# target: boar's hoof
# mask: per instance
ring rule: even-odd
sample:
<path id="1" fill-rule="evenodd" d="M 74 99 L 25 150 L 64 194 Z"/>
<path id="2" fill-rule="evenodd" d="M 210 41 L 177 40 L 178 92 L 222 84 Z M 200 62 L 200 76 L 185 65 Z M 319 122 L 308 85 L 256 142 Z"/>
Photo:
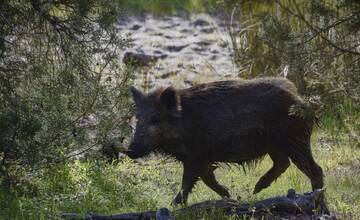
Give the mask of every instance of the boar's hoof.
<path id="1" fill-rule="evenodd" d="M 253 194 L 256 194 L 260 192 L 264 187 L 261 186 L 257 184 L 254 189 Z"/>
<path id="2" fill-rule="evenodd" d="M 181 192 L 180 191 L 174 199 L 172 203 L 172 205 L 180 205 L 178 204 L 186 205 L 186 200 L 183 196 L 183 193 Z"/>

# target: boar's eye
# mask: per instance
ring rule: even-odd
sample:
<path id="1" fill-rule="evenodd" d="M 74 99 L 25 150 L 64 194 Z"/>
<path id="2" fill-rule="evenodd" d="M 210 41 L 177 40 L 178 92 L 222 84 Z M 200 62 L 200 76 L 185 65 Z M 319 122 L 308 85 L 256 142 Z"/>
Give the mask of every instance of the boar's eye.
<path id="1" fill-rule="evenodd" d="M 150 119 L 150 124 L 159 124 L 160 122 L 160 118 L 157 116 L 151 116 Z"/>

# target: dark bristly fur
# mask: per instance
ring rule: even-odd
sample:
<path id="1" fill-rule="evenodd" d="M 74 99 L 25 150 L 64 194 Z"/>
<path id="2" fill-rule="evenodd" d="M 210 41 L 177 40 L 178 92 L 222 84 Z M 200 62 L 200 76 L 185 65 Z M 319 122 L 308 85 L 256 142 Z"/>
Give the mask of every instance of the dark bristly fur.
<path id="1" fill-rule="evenodd" d="M 260 78 L 255 80 L 241 81 L 222 81 L 198 85 L 187 89 L 177 90 L 171 87 L 158 89 L 146 95 L 134 88 L 131 89 L 136 106 L 136 112 L 138 120 L 134 137 L 127 153 L 129 157 L 134 158 L 142 157 L 153 151 L 159 151 L 172 156 L 181 161 L 184 167 L 182 189 L 174 199 L 174 203 L 185 203 L 190 192 L 199 178 L 213 190 L 223 197 L 230 197 L 227 188 L 219 184 L 215 179 L 214 172 L 217 163 L 233 163 L 242 165 L 253 162 L 268 154 L 273 161 L 273 166 L 258 182 L 255 187 L 254 194 L 267 187 L 289 167 L 291 161 L 311 180 L 312 188 L 318 189 L 324 186 L 322 170 L 313 159 L 310 146 L 310 139 L 315 119 L 301 117 L 296 115 L 288 114 L 291 106 L 304 105 L 304 101 L 299 96 L 293 83 L 283 78 Z"/>

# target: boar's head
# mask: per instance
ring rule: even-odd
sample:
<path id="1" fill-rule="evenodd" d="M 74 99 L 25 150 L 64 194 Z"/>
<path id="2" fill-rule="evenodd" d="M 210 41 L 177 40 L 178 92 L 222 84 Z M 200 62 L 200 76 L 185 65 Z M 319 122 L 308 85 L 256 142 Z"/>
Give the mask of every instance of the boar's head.
<path id="1" fill-rule="evenodd" d="M 179 137 L 179 123 L 181 116 L 181 110 L 180 97 L 177 90 L 172 87 L 169 87 L 165 89 L 159 89 L 149 94 L 145 94 L 133 87 L 130 88 L 135 104 L 136 120 L 137 119 L 134 136 L 126 153 L 129 157 L 133 159 L 148 155 L 148 154 L 156 149 L 160 148 L 173 139 Z"/>

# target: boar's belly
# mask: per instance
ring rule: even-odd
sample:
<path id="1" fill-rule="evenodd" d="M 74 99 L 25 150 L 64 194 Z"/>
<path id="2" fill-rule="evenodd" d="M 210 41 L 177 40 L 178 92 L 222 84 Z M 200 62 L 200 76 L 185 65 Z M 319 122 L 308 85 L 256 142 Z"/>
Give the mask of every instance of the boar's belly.
<path id="1" fill-rule="evenodd" d="M 250 134 L 245 136 L 238 136 L 228 137 L 229 139 L 221 139 L 214 141 L 214 145 L 213 145 L 211 154 L 214 161 L 225 162 L 241 162 L 250 161 L 258 158 L 264 156 L 268 152 L 269 152 L 271 147 L 270 143 L 266 143 L 266 137 L 259 136 L 255 134 L 251 135 Z"/>

